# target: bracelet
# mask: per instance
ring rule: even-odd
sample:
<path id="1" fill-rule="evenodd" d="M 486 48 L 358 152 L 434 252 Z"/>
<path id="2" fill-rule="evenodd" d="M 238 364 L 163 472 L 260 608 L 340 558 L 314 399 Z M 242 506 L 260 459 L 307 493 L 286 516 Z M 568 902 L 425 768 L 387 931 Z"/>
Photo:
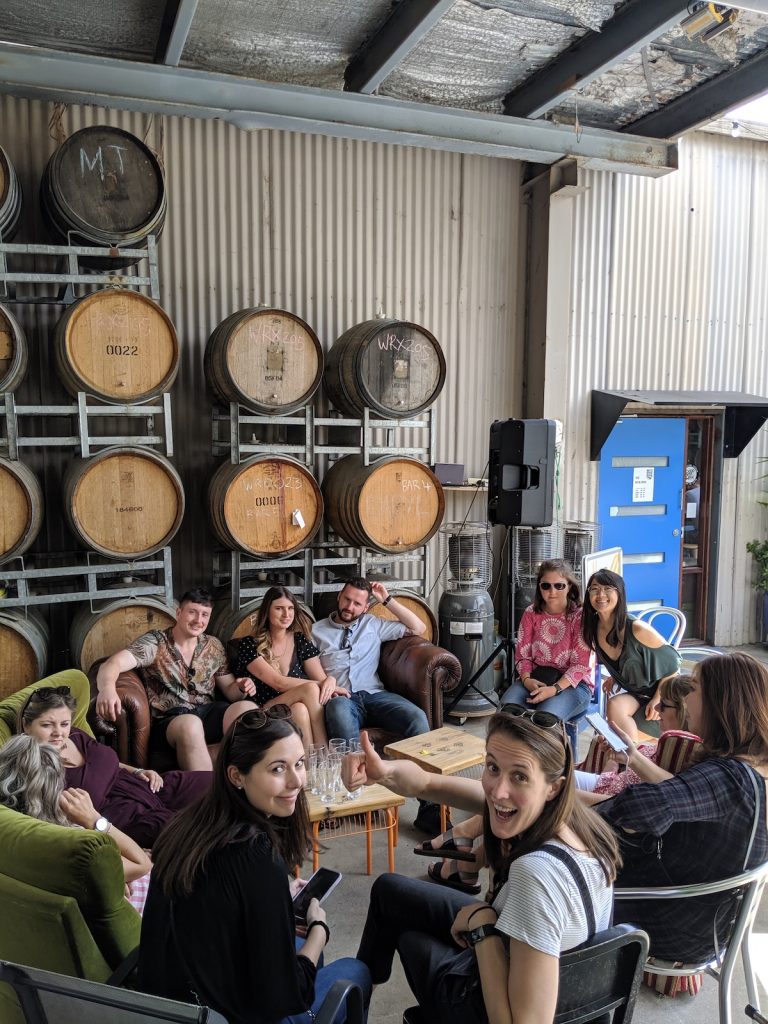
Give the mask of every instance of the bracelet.
<path id="1" fill-rule="evenodd" d="M 306 937 L 308 938 L 312 929 L 317 926 L 323 928 L 326 936 L 326 945 L 330 940 L 330 930 L 326 922 L 320 920 L 316 920 L 309 924 L 306 930 Z"/>
<path id="2" fill-rule="evenodd" d="M 393 599 L 392 595 L 388 595 L 386 599 L 382 602 L 382 606 L 387 607 Z"/>
<path id="3" fill-rule="evenodd" d="M 133 770 L 133 775 L 137 775 L 145 771 L 145 769 L 141 768 L 136 768 L 134 769 Z"/>

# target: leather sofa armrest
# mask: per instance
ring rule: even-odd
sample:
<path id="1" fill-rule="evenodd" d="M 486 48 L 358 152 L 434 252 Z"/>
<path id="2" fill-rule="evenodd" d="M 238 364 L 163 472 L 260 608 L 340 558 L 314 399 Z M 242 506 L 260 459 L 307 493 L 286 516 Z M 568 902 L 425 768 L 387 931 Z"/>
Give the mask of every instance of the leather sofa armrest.
<path id="1" fill-rule="evenodd" d="M 431 729 L 440 728 L 443 723 L 443 708 L 442 693 L 455 687 L 461 679 L 461 664 L 454 654 L 419 637 L 413 636 L 387 642 L 382 645 L 379 667 L 379 675 L 388 691 L 401 695 L 424 710 Z"/>
<path id="2" fill-rule="evenodd" d="M 118 677 L 116 686 L 122 705 L 122 711 L 115 722 L 108 722 L 95 712 L 96 692 L 96 673 L 101 662 L 96 662 L 88 672 L 92 688 L 88 719 L 95 736 L 108 742 L 117 752 L 120 762 L 138 767 L 147 767 L 151 720 L 148 699 L 144 685 L 138 672 L 133 670 L 121 673 Z"/>

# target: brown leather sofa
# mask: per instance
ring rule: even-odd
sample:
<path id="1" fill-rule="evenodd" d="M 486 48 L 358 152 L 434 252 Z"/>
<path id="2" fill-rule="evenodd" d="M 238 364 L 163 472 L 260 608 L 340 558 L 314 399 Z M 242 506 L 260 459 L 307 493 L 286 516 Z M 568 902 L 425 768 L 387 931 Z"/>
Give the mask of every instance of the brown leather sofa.
<path id="1" fill-rule="evenodd" d="M 425 712 L 431 730 L 443 725 L 443 692 L 454 688 L 461 679 L 461 664 L 453 654 L 418 637 L 406 637 L 383 644 L 378 672 L 387 690 L 409 699 Z M 163 771 L 176 767 L 171 760 L 153 754 L 149 765 L 150 712 L 145 690 L 137 671 L 124 672 L 118 677 L 117 688 L 124 710 L 116 723 L 104 721 L 95 712 L 97 662 L 89 671 L 92 693 L 89 721 L 96 737 L 105 737 L 115 748 L 122 763 L 138 767 L 150 767 Z M 378 728 L 369 730 L 377 749 L 402 737 Z M 210 747 L 214 757 L 216 747 Z"/>

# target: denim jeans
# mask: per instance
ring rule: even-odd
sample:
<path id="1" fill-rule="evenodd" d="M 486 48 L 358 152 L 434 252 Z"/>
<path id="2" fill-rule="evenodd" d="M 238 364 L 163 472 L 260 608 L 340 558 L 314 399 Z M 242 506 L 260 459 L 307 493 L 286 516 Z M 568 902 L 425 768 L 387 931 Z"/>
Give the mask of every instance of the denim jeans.
<path id="1" fill-rule="evenodd" d="M 417 736 L 430 730 L 425 713 L 413 703 L 402 696 L 382 690 L 377 692 L 358 691 L 348 697 L 333 697 L 325 706 L 326 727 L 330 739 L 355 740 L 359 738 L 360 730 L 367 727 L 380 727 L 405 737 Z"/>
<path id="2" fill-rule="evenodd" d="M 546 699 L 536 704 L 528 704 L 529 692 L 520 681 L 514 681 L 502 696 L 501 703 L 509 703 L 518 704 L 531 709 L 545 711 L 556 715 L 566 722 L 580 714 L 588 707 L 592 697 L 591 689 L 582 681 L 575 687 L 568 687 L 559 694 Z"/>
<path id="3" fill-rule="evenodd" d="M 370 1001 L 372 988 L 370 973 L 366 965 L 354 958 L 347 957 L 334 961 L 327 965 L 318 967 L 315 982 L 315 997 L 312 1007 L 312 1013 L 317 1014 L 329 990 L 335 981 L 342 979 L 348 980 L 358 985 L 362 991 L 365 1010 L 365 1019 L 367 1020 L 368 1005 Z M 311 1024 L 312 1019 L 307 1011 L 306 1012 L 284 1018 L 281 1024 Z M 342 1007 L 334 1019 L 333 1024 L 346 1024 L 346 1008 Z M 297 940 L 297 951 L 300 950 L 303 940 Z"/>

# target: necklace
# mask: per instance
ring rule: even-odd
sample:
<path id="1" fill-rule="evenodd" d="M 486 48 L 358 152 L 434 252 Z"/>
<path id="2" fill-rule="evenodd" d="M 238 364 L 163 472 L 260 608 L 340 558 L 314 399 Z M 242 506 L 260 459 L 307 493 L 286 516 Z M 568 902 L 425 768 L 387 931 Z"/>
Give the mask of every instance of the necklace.
<path id="1" fill-rule="evenodd" d="M 287 633 L 285 642 L 282 651 L 277 651 L 277 650 L 273 643 L 271 646 L 273 656 L 279 659 L 284 656 L 291 641 L 291 635 Z"/>

